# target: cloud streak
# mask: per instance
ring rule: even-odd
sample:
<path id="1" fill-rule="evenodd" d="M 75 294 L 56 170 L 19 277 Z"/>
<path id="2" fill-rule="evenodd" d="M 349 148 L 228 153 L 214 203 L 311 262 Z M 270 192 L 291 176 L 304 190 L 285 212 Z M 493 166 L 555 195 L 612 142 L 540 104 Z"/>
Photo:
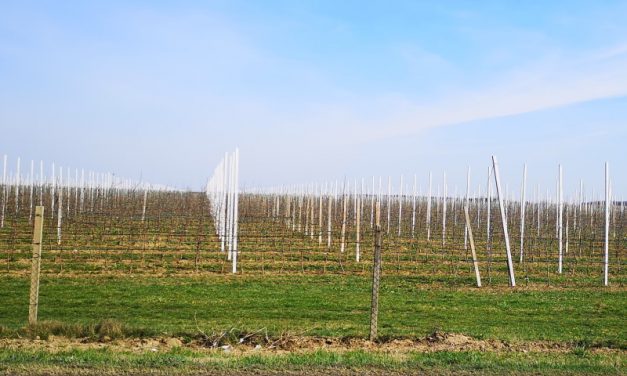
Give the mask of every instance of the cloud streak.
<path id="1" fill-rule="evenodd" d="M 571 105 L 584 102 L 627 95 L 627 45 L 618 45 L 605 49 L 591 52 L 578 56 L 546 57 L 537 63 L 501 74 L 492 85 L 476 88 L 465 88 L 452 91 L 445 96 L 428 102 L 412 102 L 401 97 L 381 99 L 378 104 L 389 115 L 384 119 L 380 119 L 374 123 L 364 120 L 371 132 L 365 138 L 371 140 L 383 137 L 396 137 L 416 133 L 431 128 L 515 115 Z"/>

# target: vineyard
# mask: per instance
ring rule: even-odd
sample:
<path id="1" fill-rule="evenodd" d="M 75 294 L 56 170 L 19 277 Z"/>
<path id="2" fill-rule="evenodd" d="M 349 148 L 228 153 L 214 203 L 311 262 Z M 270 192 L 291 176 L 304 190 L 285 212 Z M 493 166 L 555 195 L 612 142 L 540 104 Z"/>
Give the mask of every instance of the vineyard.
<path id="1" fill-rule="evenodd" d="M 100 185 L 96 187 L 76 184 L 3 185 L 3 225 L 0 229 L 0 249 L 5 253 L 3 273 L 27 273 L 30 269 L 34 206 L 41 204 L 45 207 L 42 264 L 43 272 L 51 274 L 122 274 L 255 273 L 371 273 L 375 202 L 380 202 L 383 234 L 383 266 L 386 273 L 422 276 L 428 281 L 473 285 L 474 277 L 468 228 L 473 235 L 479 269 L 484 284 L 508 284 L 507 253 L 502 219 L 496 194 L 481 196 L 417 195 L 415 181 L 412 187 L 398 186 L 399 193 L 393 193 L 390 179 L 387 194 L 382 194 L 380 178 L 377 192 L 374 177 L 372 187 L 365 187 L 364 181 L 288 187 L 272 190 L 253 190 L 239 193 L 236 244 L 221 236 L 226 221 L 214 212 L 221 210 L 206 192 L 198 192 Z M 521 284 L 602 285 L 604 275 L 605 201 L 585 200 L 582 191 L 578 201 L 571 200 L 561 204 L 549 198 L 536 201 L 508 200 L 503 201 L 515 276 Z M 609 204 L 608 250 L 609 282 L 622 286 L 625 282 L 626 219 L 623 202 L 614 201 Z M 470 227 L 466 226 L 464 207 L 469 213 Z M 237 254 L 237 268 L 233 268 L 232 254 Z"/>
<path id="2" fill-rule="evenodd" d="M 378 230 L 381 235 L 381 346 L 389 346 L 389 339 L 421 338 L 402 351 L 414 351 L 426 339 L 460 332 L 471 337 L 462 348 L 451 344 L 453 351 L 466 351 L 482 338 L 504 342 L 506 346 L 560 346 L 570 349 L 587 346 L 609 352 L 594 369 L 620 373 L 626 334 L 623 319 L 627 235 L 624 202 L 612 199 L 608 188 L 606 198 L 588 197 L 581 184 L 575 197 L 563 198 L 560 178 L 556 196 L 541 195 L 537 186 L 531 200 L 525 197 L 525 171 L 520 198 L 502 192 L 495 162 L 480 185 L 471 186 L 469 169 L 465 195 L 449 195 L 445 174 L 441 185 L 434 189 L 433 174 L 427 174 L 424 194 L 416 176 L 409 184 L 387 178 L 356 179 L 313 184 L 239 190 L 238 153 L 232 153 L 217 166 L 204 191 L 186 191 L 95 174 L 80 178 L 77 170 L 70 179 L 54 174 L 4 177 L 2 189 L 2 225 L 0 229 L 2 300 L 9 303 L 0 308 L 0 337 L 61 335 L 102 338 L 102 319 L 124 323 L 117 336 L 176 336 L 190 339 L 195 346 L 216 337 L 209 347 L 231 346 L 226 333 L 241 333 L 231 341 L 256 338 L 252 345 L 275 348 L 287 332 L 307 343 L 313 338 L 363 338 L 368 331 L 367 312 Z M 27 281 L 32 269 L 36 207 L 44 207 L 40 265 L 42 282 L 39 309 L 43 326 L 24 326 L 28 315 Z M 559 366 L 549 364 L 541 373 L 579 359 L 562 359 Z M 2 360 L 13 363 L 11 349 Z M 502 367 L 503 358 L 494 367 Z"/>
<path id="3" fill-rule="evenodd" d="M 0 1 L 0 376 L 100 376 L 119 375 L 314 376 L 627 375 L 627 153 L 627 1 L 547 1 Z"/>

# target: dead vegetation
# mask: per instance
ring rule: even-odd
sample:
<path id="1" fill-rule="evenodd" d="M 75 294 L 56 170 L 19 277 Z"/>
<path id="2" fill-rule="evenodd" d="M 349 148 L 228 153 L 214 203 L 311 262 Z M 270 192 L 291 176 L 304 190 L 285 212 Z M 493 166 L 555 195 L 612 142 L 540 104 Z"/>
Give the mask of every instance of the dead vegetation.
<path id="1" fill-rule="evenodd" d="M 495 339 L 478 339 L 463 334 L 435 331 L 423 338 L 386 338 L 373 342 L 364 338 L 350 337 L 332 337 L 310 336 L 285 332 L 278 335 L 269 335 L 265 328 L 252 332 L 245 332 L 233 327 L 227 330 L 208 333 L 201 331 L 192 336 L 168 337 L 132 337 L 126 328 L 113 320 L 106 320 L 94 325 L 70 325 L 57 322 L 46 322 L 26 329 L 26 337 L 0 339 L 0 348 L 28 350 L 42 350 L 53 352 L 73 350 L 102 349 L 116 351 L 140 353 L 147 352 L 166 352 L 176 348 L 185 348 L 196 351 L 220 351 L 228 353 L 244 354 L 258 352 L 285 353 L 294 353 L 325 350 L 338 352 L 360 350 L 372 352 L 394 353 L 447 351 L 452 352 L 472 351 L 491 352 L 520 352 L 563 353 L 576 351 L 625 353 L 625 349 L 596 346 L 587 348 L 579 343 L 567 343 L 544 341 L 509 342 Z"/>

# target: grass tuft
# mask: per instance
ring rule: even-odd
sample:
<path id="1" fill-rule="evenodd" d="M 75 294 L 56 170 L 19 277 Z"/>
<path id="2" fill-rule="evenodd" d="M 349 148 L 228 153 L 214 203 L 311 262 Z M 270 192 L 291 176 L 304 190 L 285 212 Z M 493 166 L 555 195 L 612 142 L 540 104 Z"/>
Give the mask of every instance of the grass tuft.
<path id="1" fill-rule="evenodd" d="M 111 339 L 115 339 L 125 337 L 126 332 L 124 326 L 119 322 L 115 320 L 111 319 L 105 319 L 99 323 L 95 326 L 95 330 L 99 337 L 99 339 L 103 340 L 107 338 Z"/>
<path id="2" fill-rule="evenodd" d="M 51 335 L 58 336 L 64 336 L 70 338 L 93 337 L 93 328 L 80 324 L 72 324 L 50 319 L 49 321 L 41 321 L 35 324 L 28 325 L 24 330 L 24 332 L 30 339 L 37 339 L 48 340 Z"/>
<path id="3" fill-rule="evenodd" d="M 41 321 L 33 325 L 29 325 L 18 332 L 10 332 L 7 329 L 7 336 L 24 335 L 31 339 L 36 339 L 47 340 L 52 336 L 61 336 L 69 338 L 83 338 L 103 340 L 107 340 L 131 337 L 141 337 L 139 334 L 147 333 L 148 331 L 141 329 L 128 328 L 118 321 L 111 319 L 105 319 L 97 323 L 90 323 L 86 324 L 80 323 L 67 323 L 55 320 Z M 0 335 L 2 335 L 3 331 L 0 331 Z"/>

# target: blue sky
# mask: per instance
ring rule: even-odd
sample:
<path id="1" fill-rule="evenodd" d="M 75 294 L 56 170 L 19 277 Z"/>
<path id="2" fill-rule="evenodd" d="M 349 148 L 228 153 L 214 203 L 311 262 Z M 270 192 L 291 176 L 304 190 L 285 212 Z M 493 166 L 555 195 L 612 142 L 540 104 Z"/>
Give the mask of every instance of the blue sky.
<path id="1" fill-rule="evenodd" d="M 240 146 L 243 182 L 249 186 L 309 182 L 377 175 L 418 175 L 424 187 L 430 169 L 438 181 L 446 169 L 451 188 L 464 185 L 466 167 L 471 165 L 476 184 L 484 181 L 491 154 L 499 156 L 503 178 L 517 192 L 524 162 L 529 164 L 529 184 L 554 189 L 558 163 L 563 163 L 567 193 L 574 192 L 580 179 L 600 190 L 603 182 L 603 162 L 610 161 L 615 195 L 627 192 L 625 141 L 627 137 L 627 12 L 626 1 L 423 1 L 227 1 L 212 2 L 70 1 L 4 1 L 0 5 L 0 152 L 30 160 L 56 161 L 60 165 L 105 171 L 167 184 L 200 188 L 224 152 Z"/>

